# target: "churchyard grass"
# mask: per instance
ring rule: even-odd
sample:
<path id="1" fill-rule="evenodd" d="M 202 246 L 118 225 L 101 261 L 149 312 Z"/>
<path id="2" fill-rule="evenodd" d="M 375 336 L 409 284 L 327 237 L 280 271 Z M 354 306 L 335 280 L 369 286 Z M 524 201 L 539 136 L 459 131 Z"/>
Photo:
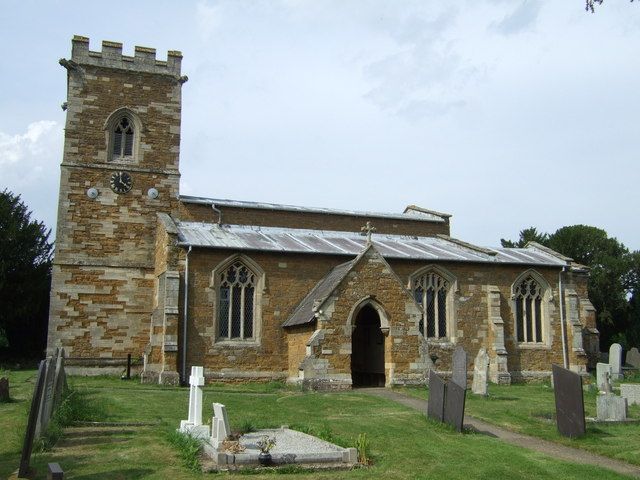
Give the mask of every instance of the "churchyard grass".
<path id="1" fill-rule="evenodd" d="M 490 384 L 488 388 L 489 395 L 485 398 L 467 392 L 467 396 L 465 413 L 485 421 L 514 431 L 578 448 L 634 464 L 640 465 L 640 405 L 629 406 L 628 418 L 636 421 L 627 423 L 595 423 L 587 421 L 587 433 L 583 438 L 571 439 L 562 436 L 558 433 L 555 421 L 555 403 L 553 390 L 548 383 L 537 383 L 502 386 Z M 585 417 L 596 417 L 596 390 L 590 389 L 584 393 Z M 428 398 L 428 390 L 424 388 L 401 388 L 401 392 L 424 399 Z"/>
<path id="2" fill-rule="evenodd" d="M 296 468 L 285 469 L 288 479 L 374 478 L 417 479 L 439 478 L 468 479 L 520 478 L 525 479 L 565 478 L 626 478 L 595 467 L 567 463 L 510 445 L 481 434 L 458 434 L 446 426 L 429 421 L 424 414 L 390 401 L 356 391 L 343 393 L 306 393 L 278 384 L 217 385 L 204 387 L 204 406 L 216 401 L 226 405 L 232 430 L 248 424 L 261 428 L 287 424 L 331 439 L 342 445 L 354 446 L 359 434 L 366 434 L 372 466 L 345 471 L 307 471 Z M 142 385 L 135 380 L 127 381 L 107 377 L 90 378 L 70 377 L 69 384 L 89 402 L 99 402 L 100 408 L 93 410 L 99 417 L 92 420 L 129 423 L 105 427 L 85 426 L 67 429 L 54 449 L 34 454 L 31 462 L 38 472 L 36 479 L 46 479 L 46 463 L 60 462 L 68 479 L 167 479 L 177 480 L 203 478 L 203 474 L 184 467 L 180 451 L 169 440 L 181 420 L 187 417 L 188 389 Z M 13 394 L 18 401 L 0 405 L 0 431 L 16 430 L 23 421 L 35 374 L 31 372 L 11 372 Z M 4 478 L 18 466 L 19 446 L 0 436 L 0 478 Z M 272 471 L 251 475 L 257 478 L 271 478 Z M 507 388 L 500 396 L 519 396 L 517 388 L 512 395 Z M 210 419 L 209 407 L 204 409 L 204 421 Z M 502 403 L 508 400 L 493 399 L 485 402 Z"/>

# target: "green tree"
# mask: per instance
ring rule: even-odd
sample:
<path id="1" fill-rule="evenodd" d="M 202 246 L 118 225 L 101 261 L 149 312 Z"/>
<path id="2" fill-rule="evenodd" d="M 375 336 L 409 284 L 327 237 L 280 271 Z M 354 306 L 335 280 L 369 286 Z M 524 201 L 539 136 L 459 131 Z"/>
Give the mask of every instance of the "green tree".
<path id="1" fill-rule="evenodd" d="M 0 343 L 0 349 L 6 355 L 17 357 L 41 356 L 46 343 L 52 252 L 53 248 L 48 239 L 49 233 L 44 224 L 31 219 L 31 213 L 18 195 L 5 190 L 0 195 L 0 306 Z"/>
<path id="2" fill-rule="evenodd" d="M 501 243 L 503 247 L 510 248 L 524 248 L 528 242 L 533 241 L 545 245 L 547 244 L 549 236 L 545 233 L 539 233 L 535 227 L 530 227 L 520 231 L 518 241 L 514 241 L 503 239 L 501 239 Z"/>

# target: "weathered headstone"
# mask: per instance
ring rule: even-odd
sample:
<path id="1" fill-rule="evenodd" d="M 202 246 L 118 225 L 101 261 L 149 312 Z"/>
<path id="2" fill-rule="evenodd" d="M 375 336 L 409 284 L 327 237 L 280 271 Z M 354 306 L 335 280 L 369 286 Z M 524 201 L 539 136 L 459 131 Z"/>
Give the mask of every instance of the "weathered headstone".
<path id="1" fill-rule="evenodd" d="M 557 427 L 561 435 L 573 438 L 581 436 L 586 433 L 582 384 L 582 379 L 580 375 L 567 369 L 565 369 L 556 365 L 552 365 L 556 411 Z"/>
<path id="2" fill-rule="evenodd" d="M 65 392 L 67 388 L 67 384 L 66 375 L 64 364 L 64 349 L 59 348 L 61 349 L 57 349 L 56 354 L 54 382 L 54 400 L 53 405 L 54 411 L 59 406 L 61 402 Z"/>
<path id="3" fill-rule="evenodd" d="M 623 376 L 621 367 L 622 363 L 622 348 L 620 344 L 615 343 L 610 346 L 609 355 L 609 363 L 611 366 L 611 380 L 620 380 Z"/>
<path id="4" fill-rule="evenodd" d="M 444 422 L 449 424 L 454 427 L 456 431 L 461 432 L 463 427 L 466 392 L 466 388 L 459 385 L 455 382 L 451 381 L 447 383 L 446 390 L 444 412 Z"/>
<path id="5" fill-rule="evenodd" d="M 467 383 L 467 354 L 464 350 L 462 346 L 457 346 L 453 353 L 452 364 L 452 381 L 461 387 L 466 389 Z"/>
<path id="6" fill-rule="evenodd" d="M 226 440 L 230 433 L 230 428 L 226 409 L 225 405 L 218 403 L 213 403 L 212 433 L 210 442 L 214 448 L 218 448 L 221 443 Z"/>
<path id="7" fill-rule="evenodd" d="M 442 422 L 444 418 L 444 408 L 446 385 L 444 381 L 432 370 L 429 371 L 429 393 L 427 409 L 427 416 L 435 420 Z"/>
<path id="8" fill-rule="evenodd" d="M 487 387 L 489 368 L 489 357 L 484 346 L 479 351 L 474 362 L 474 372 L 472 386 L 472 393 L 485 396 L 487 395 Z"/>
<path id="9" fill-rule="evenodd" d="M 597 419 L 600 421 L 622 421 L 626 420 L 627 410 L 627 401 L 626 399 L 613 394 L 606 393 L 604 394 L 599 394 L 597 398 Z"/>
<path id="10" fill-rule="evenodd" d="M 626 364 L 627 364 L 637 369 L 640 369 L 640 353 L 638 349 L 639 348 L 633 347 L 627 352 L 626 357 Z"/>
<path id="11" fill-rule="evenodd" d="M 210 436 L 209 425 L 202 425 L 202 398 L 203 394 L 202 389 L 204 385 L 203 367 L 199 366 L 193 366 L 191 371 L 190 382 L 189 411 L 187 420 L 182 420 L 180 424 L 179 431 L 200 439 L 206 439 Z"/>
<path id="12" fill-rule="evenodd" d="M 599 391 L 603 392 L 607 392 L 611 391 L 610 384 L 611 366 L 606 363 L 597 363 L 596 368 L 596 380 L 597 386 Z"/>
<path id="13" fill-rule="evenodd" d="M 28 476 L 29 470 L 30 462 L 39 410 L 41 402 L 46 372 L 46 360 L 41 360 L 39 367 L 30 408 L 23 446 L 21 454 L 21 459 L 18 474 L 19 478 Z"/>
<path id="14" fill-rule="evenodd" d="M 35 438 L 39 438 L 47 429 L 53 411 L 54 393 L 55 366 L 53 357 L 50 357 L 45 360 L 45 377 L 41 401 L 39 409 L 38 420 L 36 424 Z"/>
<path id="15" fill-rule="evenodd" d="M 640 384 L 620 384 L 620 396 L 627 400 L 627 405 L 633 405 L 635 404 L 640 405 Z"/>
<path id="16" fill-rule="evenodd" d="M 10 400 L 9 379 L 7 378 L 3 377 L 1 378 L 0 379 L 0 402 L 7 402 Z"/>

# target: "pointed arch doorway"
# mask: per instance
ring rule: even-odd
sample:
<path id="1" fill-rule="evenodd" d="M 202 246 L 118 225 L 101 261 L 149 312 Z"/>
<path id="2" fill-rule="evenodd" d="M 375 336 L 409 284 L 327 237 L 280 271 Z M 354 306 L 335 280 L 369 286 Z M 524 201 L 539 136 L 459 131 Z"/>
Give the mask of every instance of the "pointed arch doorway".
<path id="1" fill-rule="evenodd" d="M 352 387 L 385 387 L 385 381 L 384 337 L 381 327 L 380 316 L 373 306 L 367 304 L 360 309 L 355 318 L 355 328 L 352 334 L 352 344 L 351 365 Z"/>

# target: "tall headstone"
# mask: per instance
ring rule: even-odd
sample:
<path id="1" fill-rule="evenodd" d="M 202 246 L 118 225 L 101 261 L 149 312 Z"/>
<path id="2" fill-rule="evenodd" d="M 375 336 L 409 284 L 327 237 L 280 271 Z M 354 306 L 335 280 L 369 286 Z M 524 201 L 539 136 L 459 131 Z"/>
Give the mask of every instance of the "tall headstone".
<path id="1" fill-rule="evenodd" d="M 202 399 L 203 395 L 202 388 L 205 382 L 202 366 L 192 366 L 190 381 L 190 392 L 189 401 L 188 420 L 181 420 L 179 431 L 200 439 L 206 439 L 210 436 L 209 425 L 202 425 Z"/>
<path id="2" fill-rule="evenodd" d="M 622 349 L 621 344 L 615 343 L 610 346 L 609 355 L 609 363 L 611 366 L 611 376 L 612 380 L 619 380 L 623 378 L 622 369 Z"/>
<path id="3" fill-rule="evenodd" d="M 467 385 L 467 354 L 464 350 L 462 346 L 457 346 L 453 353 L 452 364 L 452 381 L 461 387 L 466 389 Z"/>
<path id="4" fill-rule="evenodd" d="M 610 392 L 611 390 L 610 386 L 611 366 L 606 363 L 597 363 L 596 368 L 596 380 L 597 386 L 599 391 L 604 392 Z"/>
<path id="5" fill-rule="evenodd" d="M 626 357 L 626 364 L 627 364 L 637 369 L 640 369 L 640 353 L 638 349 L 639 348 L 633 347 L 627 352 Z"/>
<path id="6" fill-rule="evenodd" d="M 8 402 L 10 398 L 9 383 L 9 379 L 4 377 L 0 379 L 0 402 Z"/>
<path id="7" fill-rule="evenodd" d="M 455 428 L 457 432 L 462 432 L 463 425 L 466 394 L 466 389 L 455 382 L 451 381 L 447 383 L 446 390 L 444 412 L 444 422 L 449 424 Z"/>
<path id="8" fill-rule="evenodd" d="M 489 368 L 489 357 L 484 346 L 479 351 L 474 362 L 474 372 L 472 386 L 472 393 L 485 396 L 487 395 L 487 387 Z"/>
<path id="9" fill-rule="evenodd" d="M 442 422 L 444 418 L 444 406 L 446 386 L 445 382 L 431 369 L 429 372 L 429 393 L 427 409 L 427 414 L 429 418 Z"/>
<path id="10" fill-rule="evenodd" d="M 50 357 L 45 360 L 45 377 L 42 395 L 42 397 L 39 408 L 38 420 L 36 424 L 35 438 L 39 438 L 47 429 L 53 411 L 54 393 L 55 366 L 53 357 Z"/>
<path id="11" fill-rule="evenodd" d="M 230 428 L 226 409 L 225 405 L 218 403 L 213 403 L 212 433 L 210 442 L 214 448 L 218 448 L 221 443 L 226 440 L 230 433 Z"/>
<path id="12" fill-rule="evenodd" d="M 46 373 L 46 360 L 41 360 L 39 367 L 28 417 L 27 426 L 24 439 L 18 475 L 19 478 L 27 477 L 29 472 L 30 462 L 38 419 Z"/>
<path id="13" fill-rule="evenodd" d="M 54 410 L 59 406 L 61 402 L 65 392 L 67 388 L 67 382 L 65 369 L 64 362 L 64 349 L 61 348 L 56 350 L 56 357 L 54 381 L 54 399 L 53 406 Z"/>
<path id="14" fill-rule="evenodd" d="M 552 370 L 555 398 L 557 427 L 561 435 L 573 438 L 583 436 L 586 432 L 582 383 L 582 379 L 580 375 L 567 369 L 562 368 L 557 365 L 552 365 Z"/>

